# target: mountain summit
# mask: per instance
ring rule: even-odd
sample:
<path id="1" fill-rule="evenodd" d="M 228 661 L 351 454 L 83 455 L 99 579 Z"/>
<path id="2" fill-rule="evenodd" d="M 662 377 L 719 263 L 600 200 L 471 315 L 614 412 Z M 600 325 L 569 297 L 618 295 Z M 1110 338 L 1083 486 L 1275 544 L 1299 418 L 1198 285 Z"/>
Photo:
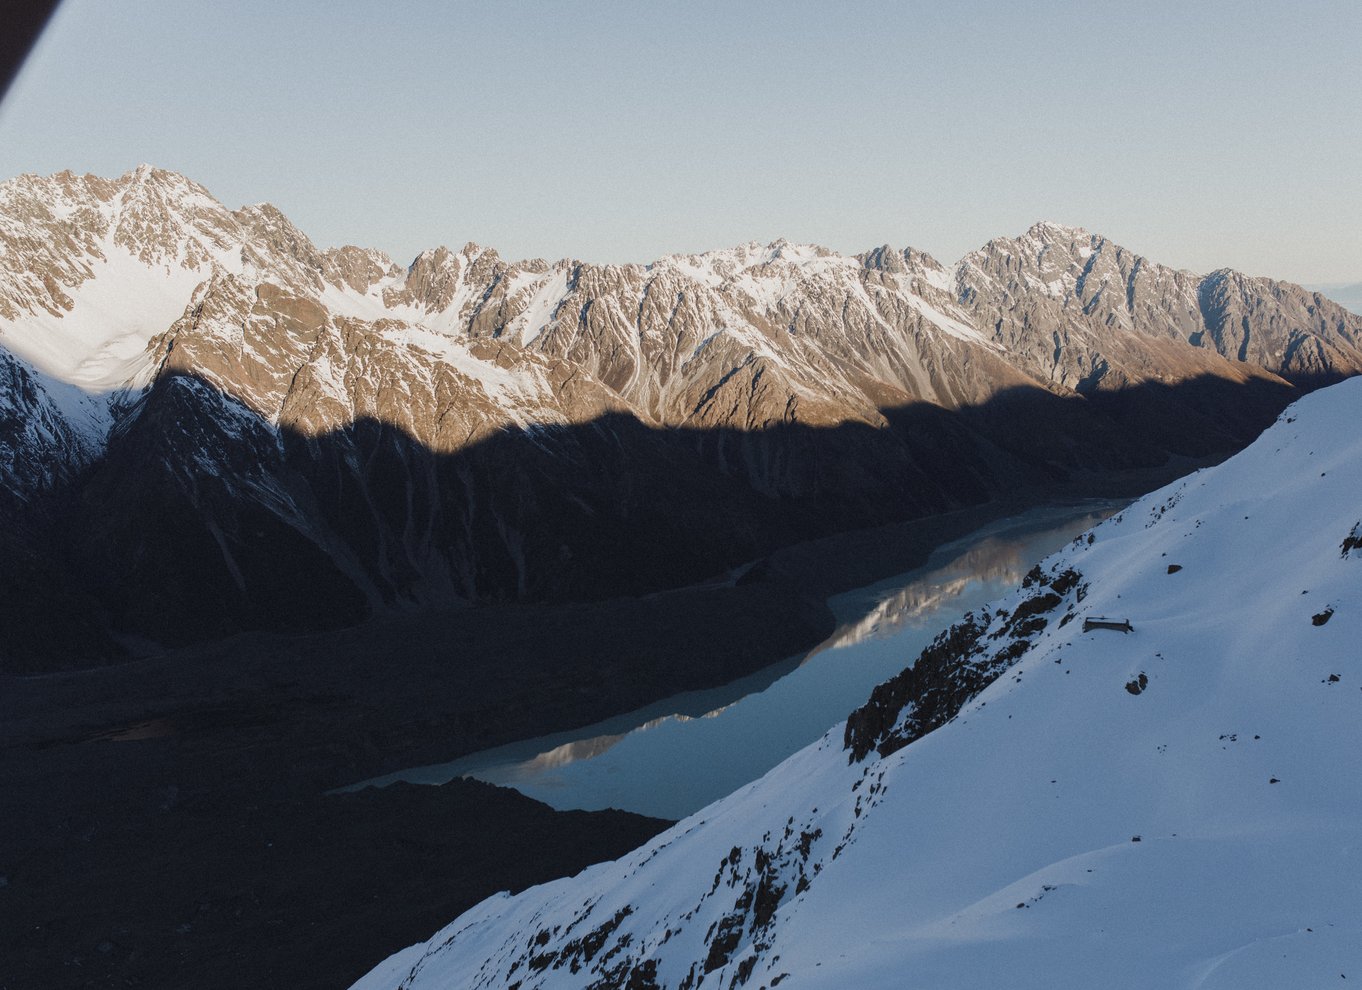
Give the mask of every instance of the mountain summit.
<path id="1" fill-rule="evenodd" d="M 1297 286 L 1222 271 L 1203 277 L 1164 267 L 1082 230 L 1040 223 L 1019 238 L 994 240 L 949 268 L 917 250 L 881 247 L 856 256 L 780 241 L 630 265 L 507 260 L 479 245 L 424 251 L 405 269 L 359 246 L 321 250 L 269 204 L 229 210 L 187 177 L 143 165 L 119 178 L 22 176 L 0 185 L 0 513 L 10 568 L 0 579 L 20 625 L 43 631 L 16 638 L 9 664 L 73 663 L 121 655 L 126 636 L 168 644 L 250 628 L 317 628 L 383 610 L 477 602 L 612 597 L 713 577 L 792 542 L 1059 486 L 1088 491 L 1114 472 L 1156 470 L 1178 458 L 1222 455 L 1248 441 L 1299 390 L 1362 370 L 1362 319 Z M 58 587 L 104 617 L 76 642 L 52 595 Z"/>

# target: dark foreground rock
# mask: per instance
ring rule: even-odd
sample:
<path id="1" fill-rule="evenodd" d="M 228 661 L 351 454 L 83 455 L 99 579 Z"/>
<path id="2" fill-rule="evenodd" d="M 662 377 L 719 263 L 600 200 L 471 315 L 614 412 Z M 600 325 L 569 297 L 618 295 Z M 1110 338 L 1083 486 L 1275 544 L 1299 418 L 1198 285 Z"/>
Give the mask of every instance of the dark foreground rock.
<path id="1" fill-rule="evenodd" d="M 60 674 L 0 679 L 0 953 L 0 987 L 345 987 L 390 953 L 426 937 L 485 896 L 548 881 L 634 849 L 667 823 L 626 813 L 559 813 L 514 792 L 463 780 L 437 788 L 402 785 L 328 797 L 327 790 L 402 767 L 445 760 L 504 742 L 591 723 L 679 692 L 722 683 L 805 650 L 832 631 L 832 615 L 779 584 L 756 582 L 584 605 L 487 607 L 408 616 L 305 637 L 253 634 L 124 664 Z"/>
<path id="2" fill-rule="evenodd" d="M 59 813 L 8 816 L 0 923 L 0 987 L 346 987 L 383 958 L 498 890 L 520 890 L 623 854 L 665 827 L 665 822 L 621 812 L 557 812 L 518 793 L 473 781 L 456 781 L 440 787 L 401 785 L 344 796 L 292 793 L 268 778 L 258 788 L 250 770 L 229 758 L 208 762 L 193 776 L 171 756 L 150 752 L 166 741 L 93 742 L 42 762 L 65 779 L 51 790 L 30 778 L 25 787 L 6 780 L 8 800 L 58 799 Z M 128 747 L 148 751 L 128 758 Z"/>

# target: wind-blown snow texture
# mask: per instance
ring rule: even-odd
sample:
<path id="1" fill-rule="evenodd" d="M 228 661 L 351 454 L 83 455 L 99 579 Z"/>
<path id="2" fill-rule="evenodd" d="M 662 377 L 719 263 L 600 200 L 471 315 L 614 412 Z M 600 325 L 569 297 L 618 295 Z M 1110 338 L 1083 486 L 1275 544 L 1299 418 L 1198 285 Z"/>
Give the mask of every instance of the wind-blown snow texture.
<path id="1" fill-rule="evenodd" d="M 1334 986 L 1362 978 L 1362 794 L 1356 761 L 1362 729 L 1362 381 L 1352 380 L 1303 398 L 1242 454 L 1148 496 L 1041 564 L 1013 594 L 965 618 L 843 725 L 745 788 L 692 816 L 626 858 L 517 895 L 490 898 L 432 937 L 381 964 L 356 988 L 555 987 L 1037 987 L 1262 988 Z M 1129 618 L 1134 632 L 1083 631 L 1085 617 Z"/>

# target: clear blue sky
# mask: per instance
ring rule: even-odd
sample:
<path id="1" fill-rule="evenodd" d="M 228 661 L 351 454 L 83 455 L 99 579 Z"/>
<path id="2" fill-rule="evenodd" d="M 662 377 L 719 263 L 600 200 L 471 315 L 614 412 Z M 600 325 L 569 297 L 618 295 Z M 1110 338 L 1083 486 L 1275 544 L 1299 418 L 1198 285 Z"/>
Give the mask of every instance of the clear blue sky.
<path id="1" fill-rule="evenodd" d="M 115 176 L 143 161 L 185 172 L 229 205 L 273 201 L 319 244 L 357 243 L 382 248 L 403 263 L 424 247 L 475 240 L 510 256 L 632 261 L 782 236 L 855 252 L 883 243 L 918 246 L 948 263 L 997 234 L 1016 234 L 1040 218 L 1088 227 L 1162 262 L 1205 272 L 1223 266 L 1305 282 L 1362 281 L 1362 3 L 1352 0 L 1165 2 L 704 2 L 206 2 L 66 0 L 0 111 L 0 176 L 71 169 Z"/>

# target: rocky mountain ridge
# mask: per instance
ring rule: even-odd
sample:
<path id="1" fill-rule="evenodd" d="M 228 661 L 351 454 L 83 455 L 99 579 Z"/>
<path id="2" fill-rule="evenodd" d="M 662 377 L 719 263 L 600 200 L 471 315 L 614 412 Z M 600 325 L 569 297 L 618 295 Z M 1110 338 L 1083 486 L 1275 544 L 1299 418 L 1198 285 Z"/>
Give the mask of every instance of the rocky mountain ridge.
<path id="1" fill-rule="evenodd" d="M 949 269 L 918 250 L 881 248 L 853 257 L 781 241 L 633 265 L 506 260 L 478 245 L 422 252 L 406 270 L 362 247 L 319 249 L 271 205 L 226 209 L 197 183 L 144 165 L 120 178 L 21 176 L 0 187 L 0 515 L 25 522 L 13 560 L 80 560 L 81 578 L 51 577 L 94 597 L 124 631 L 166 642 L 204 633 L 194 615 L 220 613 L 211 631 L 330 622 L 378 608 L 634 593 L 716 574 L 794 540 L 986 501 L 1004 491 L 1227 451 L 1246 441 L 1300 388 L 1362 370 L 1362 319 L 1299 287 L 1222 272 L 1203 278 L 1159 266 L 1086 231 L 1040 223 L 1019 238 L 995 240 Z M 667 546 L 670 566 L 638 561 L 637 545 Z"/>
<path id="2" fill-rule="evenodd" d="M 96 327 L 79 339 L 33 317 L 81 318 L 80 289 L 128 273 L 105 270 L 128 259 L 173 283 L 177 317 L 215 295 L 267 284 L 322 306 L 315 320 L 405 323 L 434 333 L 437 358 L 450 342 L 494 341 L 586 370 L 638 414 L 667 425 L 733 425 L 716 393 L 695 391 L 720 368 L 748 380 L 767 373 L 779 377 L 784 405 L 744 404 L 742 425 L 858 415 L 875 423 L 877 409 L 911 400 L 951 407 L 979 401 L 1006 384 L 1040 381 L 1061 394 L 1187 374 L 1189 363 L 1224 374 L 1210 353 L 1287 377 L 1355 373 L 1359 360 L 1358 317 L 1299 287 L 1222 270 L 1203 278 L 1161 266 L 1081 229 L 1040 222 L 1018 238 L 998 238 L 948 269 L 923 252 L 882 247 L 853 257 L 781 241 L 631 265 L 502 260 L 494 250 L 471 244 L 422 252 L 404 272 L 380 252 L 352 247 L 321 250 L 268 203 L 229 212 L 202 187 L 177 174 L 142 165 L 117 181 L 71 175 L 23 176 L 0 186 L 0 221 L 5 249 L 0 305 L 7 347 L 45 372 L 75 383 L 114 389 L 144 380 L 149 367 L 163 371 L 153 339 L 171 327 L 132 286 L 120 301 L 143 333 L 141 367 L 100 365 L 112 349 Z M 258 396 L 233 378 L 246 401 L 278 416 L 279 396 Z M 295 374 L 310 355 L 261 355 Z M 961 366 L 1002 354 L 1005 358 L 968 375 Z M 1190 343 L 1174 357 L 1154 342 Z M 240 300 L 220 321 L 242 317 Z M 230 335 L 219 351 L 244 344 Z"/>

